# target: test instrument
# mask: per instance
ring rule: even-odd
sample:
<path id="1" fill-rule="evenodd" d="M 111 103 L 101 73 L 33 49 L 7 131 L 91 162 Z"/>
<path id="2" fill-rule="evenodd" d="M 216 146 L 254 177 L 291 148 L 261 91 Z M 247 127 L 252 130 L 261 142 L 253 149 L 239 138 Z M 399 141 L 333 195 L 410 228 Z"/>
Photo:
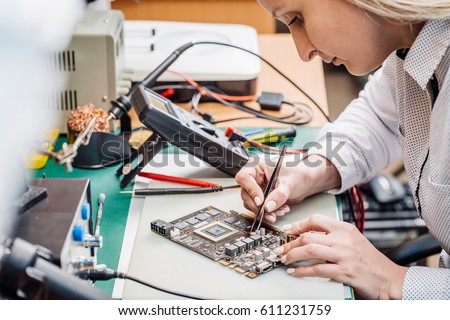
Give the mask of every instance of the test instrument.
<path id="1" fill-rule="evenodd" d="M 230 141 L 223 131 L 208 122 L 198 118 L 192 114 L 177 106 L 167 99 L 147 88 L 140 86 L 134 92 L 131 99 L 133 105 L 139 116 L 140 121 L 160 137 L 164 141 L 169 142 L 173 145 L 199 158 L 226 173 L 233 176 L 249 161 L 249 153 L 241 141 Z"/>

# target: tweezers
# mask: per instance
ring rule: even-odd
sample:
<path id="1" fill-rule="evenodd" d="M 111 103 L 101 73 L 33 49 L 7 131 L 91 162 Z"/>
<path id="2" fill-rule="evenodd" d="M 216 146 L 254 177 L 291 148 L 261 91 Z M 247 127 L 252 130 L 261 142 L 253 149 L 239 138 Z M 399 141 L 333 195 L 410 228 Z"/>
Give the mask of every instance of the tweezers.
<path id="1" fill-rule="evenodd" d="M 264 191 L 264 197 L 263 202 L 259 207 L 250 230 L 250 232 L 252 232 L 258 230 L 261 226 L 265 211 L 264 206 L 265 201 L 270 193 L 273 189 L 274 188 L 278 178 L 282 164 L 285 153 L 286 153 L 287 145 L 283 145 L 278 161 L 274 170 Z M 254 227 L 257 226 L 256 228 Z"/>

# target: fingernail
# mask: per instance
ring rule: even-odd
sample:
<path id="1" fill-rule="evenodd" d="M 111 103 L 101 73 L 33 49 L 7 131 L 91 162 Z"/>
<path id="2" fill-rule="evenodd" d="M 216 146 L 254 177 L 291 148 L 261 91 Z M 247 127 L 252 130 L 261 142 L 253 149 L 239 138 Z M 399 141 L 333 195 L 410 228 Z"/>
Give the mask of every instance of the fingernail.
<path id="1" fill-rule="evenodd" d="M 282 264 L 283 262 L 283 265 L 286 261 L 286 256 L 283 256 L 280 260 Z"/>
<path id="2" fill-rule="evenodd" d="M 276 203 L 272 200 L 273 201 L 269 201 L 266 206 L 267 210 L 270 212 L 272 212 L 276 207 Z"/>
<path id="3" fill-rule="evenodd" d="M 257 206 L 261 205 L 261 200 L 257 195 L 254 199 L 254 201 Z"/>
<path id="4" fill-rule="evenodd" d="M 286 231 L 291 229 L 293 227 L 291 226 L 293 225 L 290 224 L 282 226 L 282 230 Z"/>
<path id="5" fill-rule="evenodd" d="M 279 255 L 283 253 L 284 251 L 284 247 L 278 247 L 274 249 L 273 252 L 277 255 Z"/>
<path id="6" fill-rule="evenodd" d="M 293 268 L 289 268 L 285 271 L 290 275 L 292 275 L 295 271 L 295 269 Z"/>
<path id="7" fill-rule="evenodd" d="M 286 207 L 285 206 L 284 211 L 285 214 L 290 212 L 290 207 Z"/>
<path id="8" fill-rule="evenodd" d="M 265 216 L 265 218 L 268 222 L 273 223 L 275 223 L 276 220 L 275 217 L 271 216 L 272 215 L 269 215 Z"/>
<path id="9" fill-rule="evenodd" d="M 277 210 L 276 212 L 275 210 L 275 215 L 278 216 L 284 216 L 285 213 L 284 210 Z"/>

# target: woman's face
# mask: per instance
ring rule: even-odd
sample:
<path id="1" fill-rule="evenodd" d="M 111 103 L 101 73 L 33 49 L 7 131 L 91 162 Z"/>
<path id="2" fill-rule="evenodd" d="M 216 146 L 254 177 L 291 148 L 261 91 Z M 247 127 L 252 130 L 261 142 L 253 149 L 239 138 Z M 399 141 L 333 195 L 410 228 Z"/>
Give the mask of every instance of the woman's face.
<path id="1" fill-rule="evenodd" d="M 305 61 L 309 61 L 317 55 L 321 57 L 325 62 L 332 63 L 336 65 L 345 65 L 348 71 L 355 75 L 362 75 L 372 71 L 381 65 L 390 53 L 399 48 L 399 39 L 394 35 L 397 33 L 387 21 L 375 15 L 366 12 L 342 0 L 257 0 L 263 7 L 276 18 L 288 26 L 293 38 L 300 56 Z"/>

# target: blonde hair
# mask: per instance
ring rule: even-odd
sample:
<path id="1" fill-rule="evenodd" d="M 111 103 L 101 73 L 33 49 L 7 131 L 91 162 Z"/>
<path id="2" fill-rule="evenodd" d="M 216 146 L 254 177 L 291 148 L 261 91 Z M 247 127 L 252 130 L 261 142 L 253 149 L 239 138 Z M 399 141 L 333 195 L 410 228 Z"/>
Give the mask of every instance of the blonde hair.
<path id="1" fill-rule="evenodd" d="M 363 9 L 364 10 L 389 19 L 407 23 L 420 22 L 429 20 L 450 18 L 450 0 L 345 0 Z"/>

